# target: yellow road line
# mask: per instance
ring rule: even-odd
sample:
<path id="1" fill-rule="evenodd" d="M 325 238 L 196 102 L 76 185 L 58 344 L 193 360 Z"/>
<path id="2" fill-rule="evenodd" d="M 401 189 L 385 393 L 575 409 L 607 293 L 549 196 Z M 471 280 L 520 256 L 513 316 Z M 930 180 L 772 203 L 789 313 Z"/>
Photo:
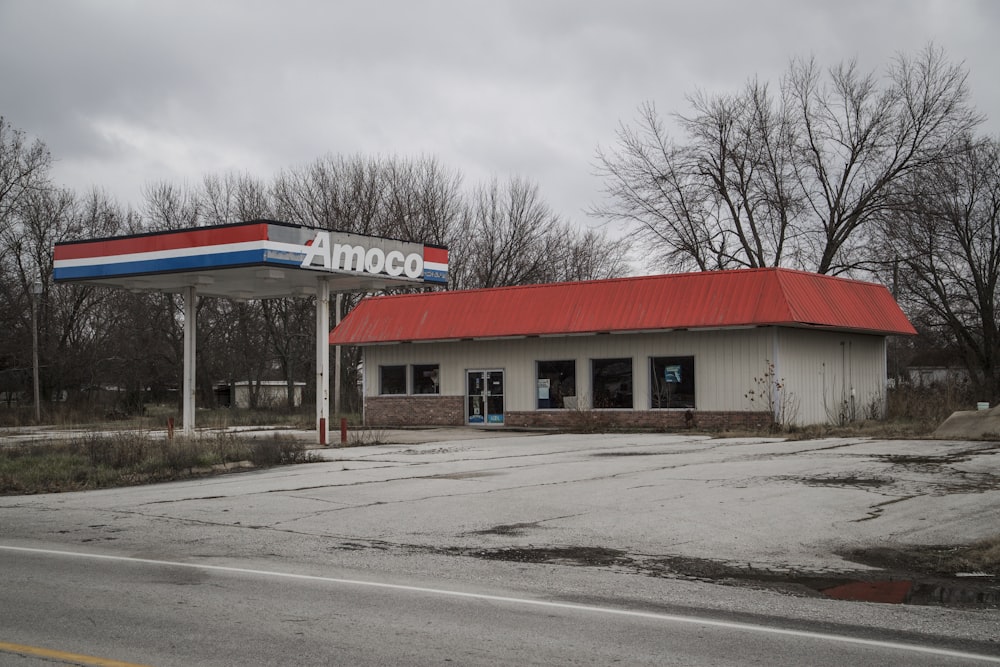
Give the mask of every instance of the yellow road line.
<path id="1" fill-rule="evenodd" d="M 146 667 L 142 665 L 104 658 L 71 653 L 39 647 L 0 642 L 0 652 L 12 653 L 58 660 L 63 662 L 96 667 Z"/>

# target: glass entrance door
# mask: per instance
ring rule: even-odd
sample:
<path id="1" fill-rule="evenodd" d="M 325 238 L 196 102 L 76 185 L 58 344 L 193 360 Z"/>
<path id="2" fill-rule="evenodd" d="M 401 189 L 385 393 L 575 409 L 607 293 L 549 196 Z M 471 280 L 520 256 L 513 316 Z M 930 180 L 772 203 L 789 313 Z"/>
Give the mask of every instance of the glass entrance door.
<path id="1" fill-rule="evenodd" d="M 469 370 L 467 374 L 467 423 L 471 425 L 504 425 L 504 370 Z"/>

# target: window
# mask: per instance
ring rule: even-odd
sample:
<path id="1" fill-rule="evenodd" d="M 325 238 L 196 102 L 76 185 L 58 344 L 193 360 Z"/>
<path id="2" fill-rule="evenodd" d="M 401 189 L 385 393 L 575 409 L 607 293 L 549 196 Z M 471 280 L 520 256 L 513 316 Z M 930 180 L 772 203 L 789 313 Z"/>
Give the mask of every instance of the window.
<path id="1" fill-rule="evenodd" d="M 391 394 L 406 394 L 406 366 L 379 366 L 379 382 L 380 394 L 384 395 Z"/>
<path id="2" fill-rule="evenodd" d="M 536 385 L 537 409 L 576 408 L 576 382 L 575 377 L 576 363 L 574 359 L 564 361 L 537 361 Z"/>
<path id="3" fill-rule="evenodd" d="M 650 385 L 651 397 L 650 404 L 651 408 L 695 408 L 695 391 L 694 356 L 685 357 L 654 357 L 650 359 Z"/>
<path id="4" fill-rule="evenodd" d="M 632 358 L 622 358 L 620 359 L 596 359 L 592 361 L 593 408 L 633 408 L 632 379 Z"/>
<path id="5" fill-rule="evenodd" d="M 412 365 L 412 394 L 439 394 L 439 364 L 428 364 L 426 365 Z"/>

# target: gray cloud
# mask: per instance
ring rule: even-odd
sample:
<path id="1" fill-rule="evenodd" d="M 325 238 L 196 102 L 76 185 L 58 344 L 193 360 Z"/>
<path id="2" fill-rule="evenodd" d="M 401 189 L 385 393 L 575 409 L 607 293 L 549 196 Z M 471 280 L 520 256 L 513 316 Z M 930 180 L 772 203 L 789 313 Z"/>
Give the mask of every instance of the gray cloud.
<path id="1" fill-rule="evenodd" d="M 513 172 L 534 179 L 557 212 L 584 222 L 581 210 L 600 195 L 591 164 L 596 146 L 611 144 L 618 122 L 631 120 L 639 103 L 652 99 L 664 113 L 686 110 L 685 96 L 698 88 L 713 92 L 737 89 L 753 75 L 776 84 L 791 57 L 812 55 L 828 66 L 854 56 L 865 69 L 882 70 L 897 52 L 914 53 L 932 40 L 968 67 L 974 102 L 992 119 L 985 129 L 994 134 L 1000 126 L 1000 94 L 992 80 L 999 50 L 993 38 L 1000 24 L 1000 4 L 967 0 L 804 2 L 726 2 L 473 0 L 352 2 L 235 0 L 150 2 L 0 0 L 0 112 L 18 127 L 46 141 L 59 161 L 54 175 L 72 188 L 99 186 L 136 205 L 142 184 L 161 179 L 195 183 L 205 174 L 234 168 L 264 177 L 330 153 L 435 155 L 472 181 Z"/>

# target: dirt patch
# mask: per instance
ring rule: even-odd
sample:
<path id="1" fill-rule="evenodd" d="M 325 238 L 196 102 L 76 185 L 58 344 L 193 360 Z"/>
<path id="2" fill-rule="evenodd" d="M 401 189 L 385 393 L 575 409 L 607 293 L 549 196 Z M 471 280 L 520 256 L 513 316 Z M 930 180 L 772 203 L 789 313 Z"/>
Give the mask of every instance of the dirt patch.
<path id="1" fill-rule="evenodd" d="M 421 479 L 439 479 L 460 480 L 495 476 L 502 473 L 490 472 L 468 472 L 460 473 L 448 473 L 421 477 Z"/>
<path id="2" fill-rule="evenodd" d="M 931 547 L 883 548 L 853 551 L 842 555 L 850 560 L 881 569 L 832 574 L 797 571 L 778 571 L 754 567 L 748 563 L 745 567 L 707 559 L 684 557 L 667 557 L 647 559 L 641 562 L 640 570 L 652 576 L 669 576 L 699 580 L 726 585 L 751 586 L 783 591 L 794 594 L 827 597 L 835 599 L 885 603 L 1000 608 L 1000 537 L 971 545 L 956 547 Z"/>
<path id="3" fill-rule="evenodd" d="M 936 456 L 932 455 L 877 455 L 878 459 L 894 465 L 909 466 L 937 466 L 968 461 L 970 456 L 963 453 Z"/>
<path id="4" fill-rule="evenodd" d="M 985 571 L 971 576 L 933 574 L 919 569 L 907 571 L 901 565 L 916 566 L 918 562 L 903 560 L 898 549 L 891 558 L 878 551 L 888 570 L 839 573 L 815 573 L 793 570 L 775 570 L 708 559 L 677 556 L 655 557 L 633 555 L 620 550 L 598 547 L 564 546 L 560 547 L 532 547 L 485 550 L 455 550 L 451 553 L 484 559 L 524 563 L 545 563 L 581 566 L 618 567 L 649 576 L 698 580 L 722 585 L 750 587 L 777 591 L 800 596 L 883 603 L 986 608 L 1000 608 L 1000 577 Z"/>
<path id="5" fill-rule="evenodd" d="M 535 529 L 539 528 L 538 522 L 529 522 L 526 523 L 502 524 L 485 529 L 476 531 L 472 531 L 465 534 L 476 535 L 522 536 L 530 529 Z"/>
<path id="6" fill-rule="evenodd" d="M 601 566 L 624 565 L 630 564 L 631 560 L 624 552 L 619 550 L 599 547 L 565 546 L 559 547 L 537 548 L 533 547 L 523 548 L 507 548 L 491 550 L 477 550 L 466 553 L 477 558 L 524 563 L 547 563 L 582 566 Z"/>
<path id="7" fill-rule="evenodd" d="M 968 545 L 920 545 L 897 547 L 878 547 L 847 551 L 839 555 L 851 561 L 890 571 L 916 573 L 920 575 L 954 577 L 961 575 L 982 574 L 1000 578 L 1000 535 Z"/>
<path id="8" fill-rule="evenodd" d="M 810 486 L 835 487 L 876 488 L 892 484 L 894 480 L 890 478 L 869 478 L 850 475 L 846 476 L 828 476 L 806 477 L 790 477 L 786 479 Z"/>

